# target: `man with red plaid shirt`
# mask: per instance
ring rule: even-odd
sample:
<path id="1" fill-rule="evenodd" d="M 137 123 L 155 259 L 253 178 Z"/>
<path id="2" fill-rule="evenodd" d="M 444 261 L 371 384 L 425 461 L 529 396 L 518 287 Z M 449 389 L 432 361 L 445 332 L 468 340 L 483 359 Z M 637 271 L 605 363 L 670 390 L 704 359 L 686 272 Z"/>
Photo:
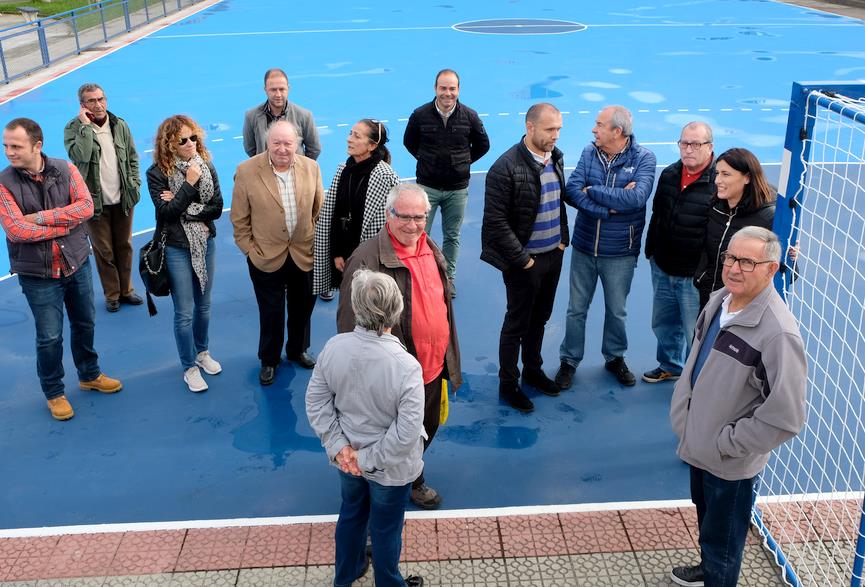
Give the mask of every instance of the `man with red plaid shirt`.
<path id="1" fill-rule="evenodd" d="M 93 344 L 95 315 L 92 275 L 89 260 L 90 248 L 84 223 L 93 216 L 93 203 L 83 178 L 73 165 L 61 159 L 48 158 L 42 154 L 43 133 L 36 121 L 18 117 L 7 124 L 3 133 L 4 152 L 11 165 L 0 173 L 0 222 L 6 235 L 11 271 L 18 274 L 20 285 L 33 315 L 36 329 L 37 372 L 50 412 L 55 419 L 68 420 L 75 415 L 64 391 L 62 357 L 63 309 L 65 304 L 70 326 L 72 355 L 77 369 L 80 389 L 114 394 L 122 389 L 122 383 L 101 373 Z"/>

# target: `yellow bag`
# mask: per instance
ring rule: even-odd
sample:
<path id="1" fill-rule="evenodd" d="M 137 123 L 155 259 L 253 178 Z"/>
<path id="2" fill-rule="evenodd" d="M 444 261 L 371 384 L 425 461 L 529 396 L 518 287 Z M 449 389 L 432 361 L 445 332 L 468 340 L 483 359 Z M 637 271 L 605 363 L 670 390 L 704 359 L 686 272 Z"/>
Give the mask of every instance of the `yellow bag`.
<path id="1" fill-rule="evenodd" d="M 444 425 L 448 418 L 449 405 L 448 394 L 448 382 L 445 378 L 442 381 L 442 388 L 440 408 L 440 413 L 439 424 Z"/>

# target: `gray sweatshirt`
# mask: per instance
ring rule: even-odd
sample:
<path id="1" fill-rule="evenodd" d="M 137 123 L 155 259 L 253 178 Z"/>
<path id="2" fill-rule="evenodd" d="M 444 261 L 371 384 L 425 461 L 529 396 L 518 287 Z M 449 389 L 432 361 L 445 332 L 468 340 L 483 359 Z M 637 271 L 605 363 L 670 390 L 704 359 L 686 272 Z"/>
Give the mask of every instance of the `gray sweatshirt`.
<path id="1" fill-rule="evenodd" d="M 395 336 L 386 333 L 380 337 L 375 333 L 358 326 L 351 332 L 337 335 L 330 339 L 320 354 L 307 389 L 306 398 L 307 415 L 312 428 L 319 437 L 331 463 L 335 465 L 335 457 L 347 444 L 358 451 L 358 464 L 365 478 L 386 486 L 399 486 L 414 481 L 422 470 L 423 439 L 427 437 L 423 427 L 424 391 L 421 367 Z"/>
<path id="2" fill-rule="evenodd" d="M 807 365 L 802 340 L 794 318 L 771 284 L 721 329 L 692 389 L 691 376 L 701 346 L 710 324 L 728 291 L 725 287 L 714 293 L 697 321 L 692 349 L 671 400 L 670 418 L 673 430 L 679 438 L 677 454 L 685 462 L 726 480 L 739 480 L 755 477 L 764 467 L 771 451 L 798 433 L 804 425 L 806 408 Z"/>

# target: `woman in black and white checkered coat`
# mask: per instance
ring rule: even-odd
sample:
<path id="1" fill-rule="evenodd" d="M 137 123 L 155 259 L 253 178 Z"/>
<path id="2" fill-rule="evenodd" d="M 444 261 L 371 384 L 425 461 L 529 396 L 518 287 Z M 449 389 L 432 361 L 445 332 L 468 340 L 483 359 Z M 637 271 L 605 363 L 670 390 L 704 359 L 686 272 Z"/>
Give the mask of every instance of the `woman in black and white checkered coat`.
<path id="1" fill-rule="evenodd" d="M 362 119 L 352 127 L 347 142 L 348 159 L 340 164 L 326 193 L 317 224 L 315 233 L 313 294 L 320 295 L 322 300 L 328 301 L 333 299 L 335 289 L 339 288 L 345 263 L 358 244 L 376 235 L 385 223 L 385 199 L 390 190 L 399 183 L 399 177 L 389 164 L 391 160 L 390 152 L 384 145 L 388 141 L 387 130 L 383 124 L 371 119 Z"/>

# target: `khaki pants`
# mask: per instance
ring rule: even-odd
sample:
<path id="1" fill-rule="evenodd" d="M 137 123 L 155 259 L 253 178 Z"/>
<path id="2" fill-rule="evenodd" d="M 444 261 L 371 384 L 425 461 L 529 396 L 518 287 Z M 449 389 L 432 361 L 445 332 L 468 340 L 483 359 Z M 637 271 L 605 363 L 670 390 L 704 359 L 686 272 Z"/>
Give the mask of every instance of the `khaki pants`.
<path id="1" fill-rule="evenodd" d="M 122 296 L 129 296 L 134 290 L 130 277 L 133 255 L 131 236 L 133 210 L 129 210 L 129 216 L 124 215 L 121 204 L 104 206 L 100 216 L 90 220 L 88 226 L 98 273 L 106 300 L 117 300 Z"/>

